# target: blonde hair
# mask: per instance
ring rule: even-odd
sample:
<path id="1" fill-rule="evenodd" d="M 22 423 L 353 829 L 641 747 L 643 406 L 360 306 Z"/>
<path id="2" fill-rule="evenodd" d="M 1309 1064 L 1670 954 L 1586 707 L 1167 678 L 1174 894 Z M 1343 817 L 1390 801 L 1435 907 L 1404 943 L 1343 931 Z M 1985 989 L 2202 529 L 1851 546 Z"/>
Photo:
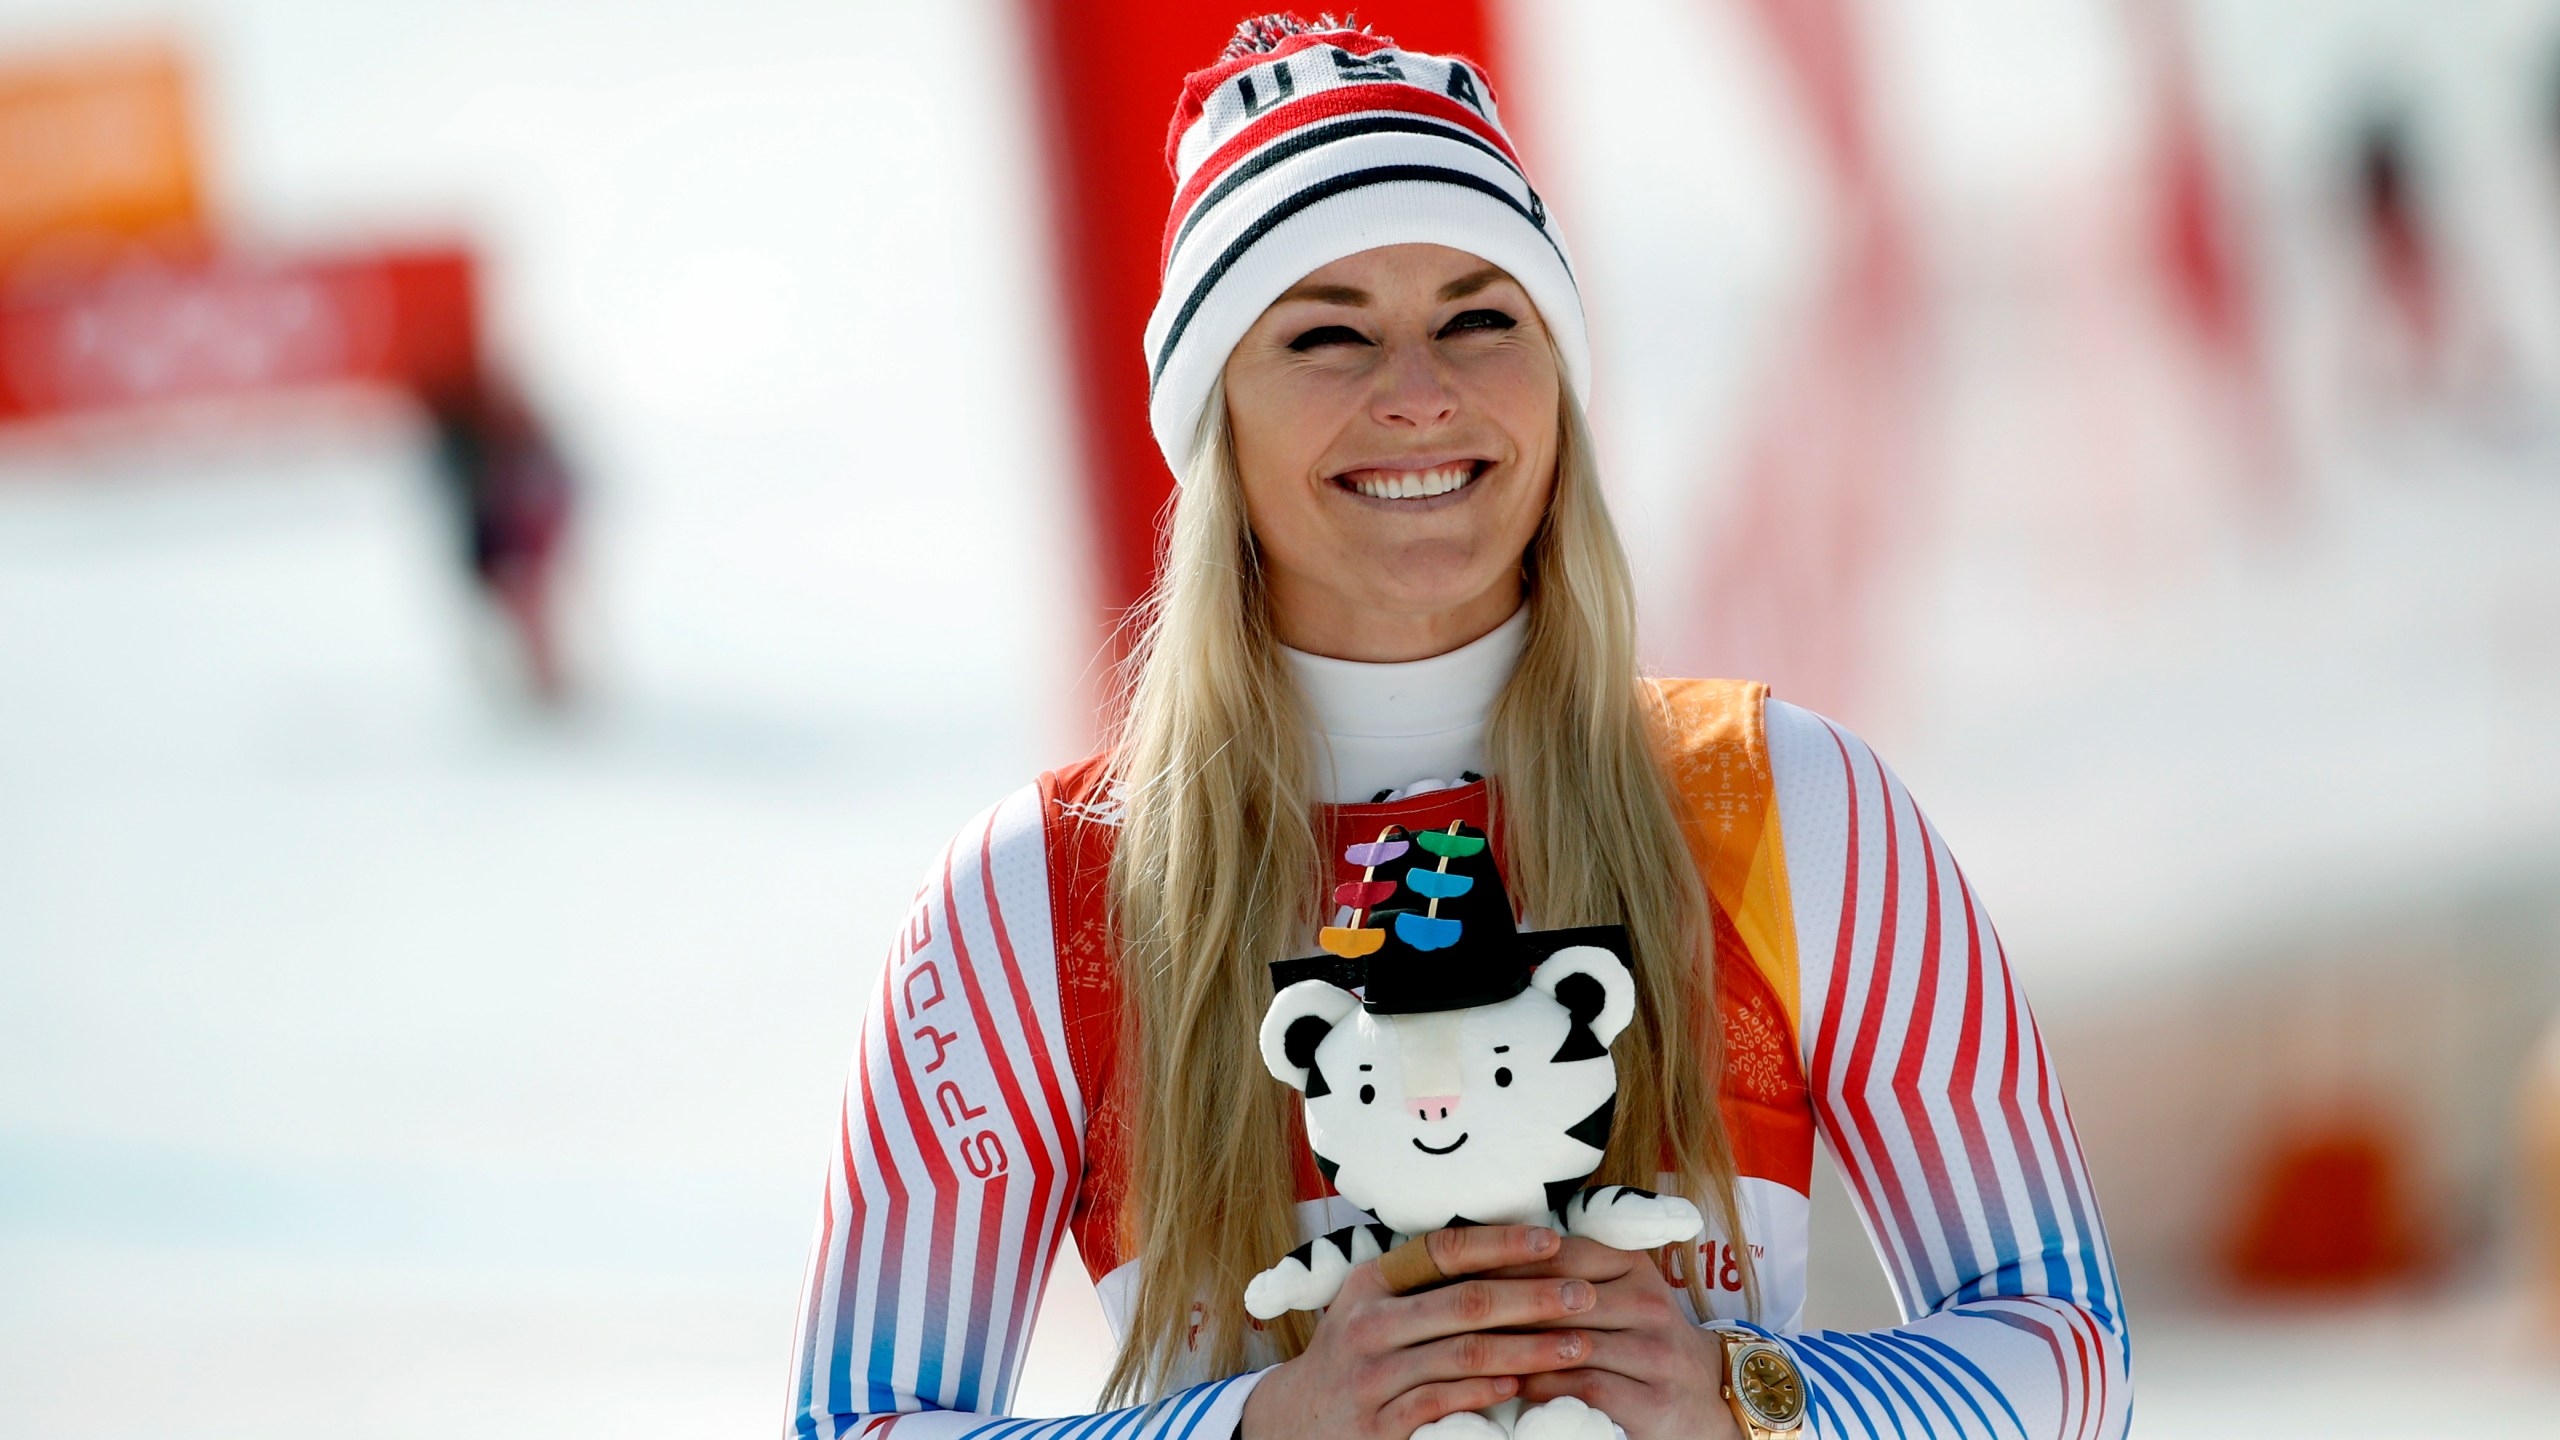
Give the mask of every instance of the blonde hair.
<path id="1" fill-rule="evenodd" d="M 1259 551 L 1247 520 L 1222 391 L 1213 391 L 1133 659 L 1112 765 L 1128 803 L 1109 882 L 1133 1066 L 1120 1078 L 1132 1103 L 1132 1253 L 1144 1257 L 1134 1307 L 1106 1392 L 1116 1404 L 1160 1393 L 1181 1370 L 1235 1373 L 1248 1365 L 1242 1294 L 1248 1279 L 1296 1245 L 1293 1093 L 1264 1070 L 1254 1038 L 1271 993 L 1267 964 L 1310 950 L 1329 874 L 1315 829 L 1310 726 L 1274 633 Z M 1716 1098 L 1722 1054 L 1710 980 L 1709 906 L 1670 797 L 1659 696 L 1639 673 L 1631 577 L 1600 492 L 1587 423 L 1568 390 L 1560 406 L 1557 472 L 1546 515 L 1523 560 L 1529 617 L 1524 652 L 1489 718 L 1486 744 L 1511 893 L 1541 927 L 1624 922 L 1637 955 L 1638 1018 L 1611 1048 L 1620 1083 L 1614 1128 L 1597 1180 L 1671 1189 L 1698 1201 L 1732 1241 L 1752 1308 L 1758 1297 L 1740 1227 L 1732 1153 Z M 1313 1317 L 1293 1312 L 1266 1327 L 1282 1359 L 1304 1350 Z M 1691 1265 L 1687 1283 L 1703 1314 L 1703 1265 Z"/>

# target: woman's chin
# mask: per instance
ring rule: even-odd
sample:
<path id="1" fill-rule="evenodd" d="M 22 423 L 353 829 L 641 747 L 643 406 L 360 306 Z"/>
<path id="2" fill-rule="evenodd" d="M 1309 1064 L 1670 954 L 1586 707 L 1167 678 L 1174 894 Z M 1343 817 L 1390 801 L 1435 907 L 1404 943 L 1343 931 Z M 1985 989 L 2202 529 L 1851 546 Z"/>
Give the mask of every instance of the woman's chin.
<path id="1" fill-rule="evenodd" d="M 1392 575 L 1395 581 L 1373 588 L 1364 599 L 1365 608 L 1379 614 L 1390 614 L 1422 621 L 1480 618 L 1487 614 L 1497 624 L 1515 609 L 1519 594 L 1516 566 L 1456 567 L 1442 574 L 1415 574 L 1429 569 L 1409 556 L 1385 559 L 1372 574 Z"/>

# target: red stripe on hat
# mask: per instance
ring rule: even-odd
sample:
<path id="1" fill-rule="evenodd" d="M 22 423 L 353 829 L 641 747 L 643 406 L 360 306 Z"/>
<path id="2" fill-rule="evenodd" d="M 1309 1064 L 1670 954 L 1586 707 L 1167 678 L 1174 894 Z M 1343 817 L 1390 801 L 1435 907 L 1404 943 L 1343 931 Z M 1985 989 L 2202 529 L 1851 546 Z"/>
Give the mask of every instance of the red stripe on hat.
<path id="1" fill-rule="evenodd" d="M 1212 152 L 1178 191 L 1168 214 L 1160 256 L 1160 270 L 1169 265 L 1171 243 L 1195 203 L 1229 170 L 1281 135 L 1326 120 L 1367 113 L 1398 112 L 1444 121 L 1471 131 L 1495 148 L 1516 167 L 1525 168 L 1505 135 L 1474 109 L 1448 97 L 1406 82 L 1376 82 L 1333 87 L 1281 104 L 1237 133 Z"/>
<path id="2" fill-rule="evenodd" d="M 1175 170 L 1180 138 L 1205 112 L 1206 102 L 1225 82 L 1248 70 L 1287 58 L 1322 45 L 1363 57 L 1381 50 L 1399 49 L 1391 38 L 1350 30 L 1305 31 L 1289 37 L 1266 51 L 1252 51 L 1220 59 L 1219 63 L 1188 73 L 1167 134 L 1165 157 L 1168 170 Z"/>

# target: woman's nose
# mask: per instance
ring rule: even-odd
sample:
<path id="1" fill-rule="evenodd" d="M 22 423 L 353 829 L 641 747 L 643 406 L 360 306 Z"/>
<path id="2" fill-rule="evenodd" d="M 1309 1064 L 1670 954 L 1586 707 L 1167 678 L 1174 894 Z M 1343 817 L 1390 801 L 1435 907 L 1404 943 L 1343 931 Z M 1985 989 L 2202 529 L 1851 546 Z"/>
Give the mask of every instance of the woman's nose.
<path id="1" fill-rule="evenodd" d="M 1382 423 L 1401 424 L 1427 429 L 1452 419 L 1457 411 L 1456 394 L 1440 372 L 1437 360 L 1421 347 L 1401 347 L 1389 356 L 1374 409 L 1376 418 Z"/>
<path id="2" fill-rule="evenodd" d="M 1417 1118 L 1426 1121 L 1444 1120 L 1450 1117 L 1458 1107 L 1460 1098 L 1457 1094 L 1409 1098 L 1406 1104 L 1417 1113 Z"/>

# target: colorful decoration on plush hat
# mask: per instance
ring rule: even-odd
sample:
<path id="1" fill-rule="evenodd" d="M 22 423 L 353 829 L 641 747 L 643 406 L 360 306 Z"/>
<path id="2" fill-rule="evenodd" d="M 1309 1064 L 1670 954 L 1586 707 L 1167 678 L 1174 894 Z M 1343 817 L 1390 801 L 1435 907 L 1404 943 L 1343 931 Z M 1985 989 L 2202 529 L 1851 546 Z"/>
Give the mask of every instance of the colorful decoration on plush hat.
<path id="1" fill-rule="evenodd" d="M 1536 965 L 1554 949 L 1579 940 L 1624 957 L 1627 945 L 1622 927 L 1519 933 L 1505 885 L 1482 830 L 1459 821 L 1441 829 L 1410 831 L 1400 825 L 1385 826 L 1372 841 L 1350 845 L 1342 852 L 1345 863 L 1361 867 L 1361 877 L 1335 886 L 1331 899 L 1350 913 L 1318 932 L 1318 944 L 1326 954 L 1274 965 L 1275 987 L 1314 978 L 1360 993 L 1373 1014 L 1425 1013 L 1499 1003 L 1523 992 Z"/>
<path id="2" fill-rule="evenodd" d="M 1377 868 L 1405 855 L 1411 847 L 1403 826 L 1388 825 L 1374 841 L 1347 847 L 1343 855 L 1347 863 L 1364 867 L 1362 880 L 1337 885 L 1333 897 L 1337 905 L 1353 909 L 1350 926 L 1327 926 L 1319 932 L 1319 945 L 1330 954 L 1348 959 L 1362 958 L 1380 949 L 1386 937 L 1385 931 L 1361 926 L 1367 911 L 1394 895 L 1395 883 L 1375 879 Z"/>
<path id="3" fill-rule="evenodd" d="M 1635 1017 L 1636 996 L 1628 934 L 1622 925 L 1522 932 L 1485 834 L 1460 823 L 1421 832 L 1390 825 L 1342 854 L 1361 874 L 1330 892 L 1346 913 L 1319 933 L 1321 954 L 1272 966 L 1277 993 L 1260 1027 L 1260 1051 L 1273 1075 L 1302 1093 L 1306 1133 L 1319 1169 L 1342 1197 L 1371 1211 L 1378 1223 L 1348 1227 L 1304 1245 L 1249 1282 L 1245 1306 L 1258 1319 L 1329 1304 L 1351 1268 L 1414 1236 L 1461 1223 L 1538 1223 L 1634 1251 L 1695 1238 L 1704 1224 L 1693 1203 L 1625 1186 L 1585 1187 L 1608 1145 L 1618 1080 L 1608 1047 Z M 1525 1410 L 1514 1400 L 1483 1414 L 1502 1434 L 1551 1440 L 1610 1440 L 1617 1431 L 1605 1415 L 1568 1398 Z"/>
<path id="4" fill-rule="evenodd" d="M 1482 853 L 1487 842 L 1481 834 L 1469 834 L 1462 821 L 1445 830 L 1410 834 L 1401 826 L 1387 825 L 1376 840 L 1346 847 L 1344 860 L 1363 867 L 1362 880 L 1340 883 L 1332 893 L 1336 904 L 1353 910 L 1350 925 L 1328 926 L 1319 932 L 1319 945 L 1332 955 L 1352 960 L 1375 953 L 1385 944 L 1387 930 L 1362 924 L 1366 916 L 1397 894 L 1396 882 L 1376 879 L 1377 868 L 1404 857 L 1416 846 L 1437 859 L 1436 869 L 1408 868 L 1403 886 L 1427 901 L 1424 913 L 1398 912 L 1393 915 L 1394 934 L 1417 951 L 1439 950 L 1455 943 L 1463 933 L 1463 920 L 1438 916 L 1439 901 L 1466 895 L 1475 882 L 1472 876 L 1449 870 L 1450 861 Z"/>

